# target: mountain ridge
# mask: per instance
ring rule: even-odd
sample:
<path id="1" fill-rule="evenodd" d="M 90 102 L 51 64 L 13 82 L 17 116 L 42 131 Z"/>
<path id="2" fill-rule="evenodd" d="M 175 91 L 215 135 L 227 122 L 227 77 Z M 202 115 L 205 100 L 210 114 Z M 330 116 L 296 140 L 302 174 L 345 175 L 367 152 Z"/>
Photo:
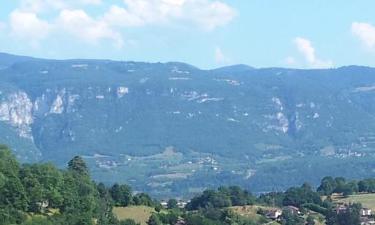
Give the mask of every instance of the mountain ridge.
<path id="1" fill-rule="evenodd" d="M 253 68 L 246 66 L 231 66 L 213 70 L 202 70 L 184 63 L 142 63 L 102 60 L 87 61 L 83 60 L 34 60 L 24 61 L 21 57 L 20 61 L 0 70 L 0 132 L 0 142 L 10 145 L 19 159 L 24 162 L 51 161 L 60 166 L 77 154 L 88 160 L 92 173 L 97 180 L 109 183 L 119 181 L 134 184 L 136 189 L 158 195 L 191 195 L 194 191 L 218 185 L 223 179 L 232 184 L 237 184 L 258 192 L 278 190 L 309 180 L 313 184 L 319 182 L 323 175 L 342 176 L 350 178 L 361 178 L 374 175 L 375 139 L 375 68 L 352 66 L 333 69 L 311 70 L 276 68 Z"/>
<path id="2" fill-rule="evenodd" d="M 217 71 L 229 69 L 241 70 L 260 69 L 279 69 L 284 70 L 282 69 L 289 70 L 326 70 L 348 68 L 363 68 L 374 69 L 375 67 L 362 65 L 345 65 L 337 67 L 327 68 L 310 68 L 276 67 L 271 66 L 267 67 L 253 67 L 247 64 L 234 64 L 218 67 L 207 69 L 203 69 L 196 66 L 192 64 L 187 63 L 178 61 L 154 62 L 139 61 L 129 60 L 111 59 L 99 58 L 73 58 L 55 59 L 51 59 L 40 57 L 27 56 L 9 53 L 4 52 L 0 52 L 0 58 L 5 57 L 16 59 L 25 59 L 21 61 L 26 61 L 41 60 L 45 61 L 70 62 L 76 61 L 87 62 L 106 62 L 125 63 L 129 63 L 152 64 L 159 64 L 172 65 L 174 64 L 181 65 L 203 71 Z M 5 59 L 0 59 L 3 60 Z"/>

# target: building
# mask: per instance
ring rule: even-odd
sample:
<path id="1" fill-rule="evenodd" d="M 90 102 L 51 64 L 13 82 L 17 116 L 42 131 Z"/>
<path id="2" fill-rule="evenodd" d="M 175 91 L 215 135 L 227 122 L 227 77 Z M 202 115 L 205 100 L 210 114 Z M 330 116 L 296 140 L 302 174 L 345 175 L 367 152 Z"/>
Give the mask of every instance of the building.
<path id="1" fill-rule="evenodd" d="M 375 222 L 373 218 L 361 217 L 360 222 L 361 225 L 375 225 Z"/>
<path id="2" fill-rule="evenodd" d="M 184 221 L 182 218 L 179 218 L 175 224 L 176 225 L 186 225 L 185 219 Z"/>
<path id="3" fill-rule="evenodd" d="M 282 215 L 282 211 L 279 209 L 270 209 L 272 210 L 268 210 L 265 215 L 266 215 L 267 218 L 271 219 L 276 220 Z"/>
<path id="4" fill-rule="evenodd" d="M 346 213 L 348 209 L 348 205 L 346 204 L 341 204 L 343 205 L 338 205 L 335 210 L 337 214 L 341 214 Z"/>
<path id="5" fill-rule="evenodd" d="M 372 210 L 368 208 L 362 208 L 360 211 L 360 215 L 364 217 L 369 216 L 373 215 L 372 214 Z"/>
<path id="6" fill-rule="evenodd" d="M 287 206 L 282 209 L 290 212 L 290 213 L 294 215 L 298 215 L 302 213 L 300 212 L 299 208 L 292 206 Z"/>
<path id="7" fill-rule="evenodd" d="M 185 208 L 188 203 L 184 201 L 180 200 L 180 202 L 179 200 L 177 204 L 178 208 Z"/>
<path id="8" fill-rule="evenodd" d="M 161 201 L 160 203 L 163 208 L 167 208 L 168 206 L 168 205 L 167 201 Z"/>

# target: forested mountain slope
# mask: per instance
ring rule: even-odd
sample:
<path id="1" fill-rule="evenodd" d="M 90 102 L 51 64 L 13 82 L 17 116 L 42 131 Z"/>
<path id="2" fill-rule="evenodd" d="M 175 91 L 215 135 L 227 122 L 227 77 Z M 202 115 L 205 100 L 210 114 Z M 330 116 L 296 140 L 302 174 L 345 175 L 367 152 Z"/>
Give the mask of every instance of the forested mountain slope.
<path id="1" fill-rule="evenodd" d="M 93 176 L 98 180 L 109 183 L 116 181 L 129 182 L 135 189 L 162 195 L 176 195 L 187 194 L 224 182 L 245 186 L 256 192 L 271 191 L 276 187 L 280 189 L 308 180 L 316 184 L 324 175 L 345 176 L 349 178 L 374 176 L 375 130 L 375 68 L 353 66 L 323 70 L 303 70 L 276 68 L 256 69 L 242 65 L 209 70 L 202 70 L 183 63 L 157 63 L 123 62 L 104 60 L 48 60 L 0 54 L 0 142 L 10 145 L 19 159 L 23 161 L 52 161 L 61 166 L 75 155 L 82 155 L 89 163 Z"/>

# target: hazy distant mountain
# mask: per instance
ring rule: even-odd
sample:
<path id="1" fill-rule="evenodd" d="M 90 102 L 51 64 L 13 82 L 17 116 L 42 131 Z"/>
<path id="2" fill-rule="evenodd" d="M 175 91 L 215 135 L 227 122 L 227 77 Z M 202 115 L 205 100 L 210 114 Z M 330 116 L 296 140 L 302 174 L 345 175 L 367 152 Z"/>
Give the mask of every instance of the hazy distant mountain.
<path id="1" fill-rule="evenodd" d="M 298 184 L 306 180 L 315 183 L 326 175 L 344 175 L 348 177 L 369 177 L 375 175 L 375 74 L 374 68 L 352 66 L 326 70 L 302 70 L 275 68 L 257 69 L 243 65 L 234 66 L 210 70 L 202 70 L 183 63 L 164 63 L 119 62 L 104 60 L 46 60 L 0 54 L 0 142 L 9 144 L 23 161 L 53 161 L 60 166 L 76 154 L 84 156 L 91 166 L 94 177 L 105 182 L 121 181 L 129 183 L 138 189 L 162 195 L 191 193 L 206 187 L 221 184 L 240 184 L 255 191 L 268 191 Z"/>

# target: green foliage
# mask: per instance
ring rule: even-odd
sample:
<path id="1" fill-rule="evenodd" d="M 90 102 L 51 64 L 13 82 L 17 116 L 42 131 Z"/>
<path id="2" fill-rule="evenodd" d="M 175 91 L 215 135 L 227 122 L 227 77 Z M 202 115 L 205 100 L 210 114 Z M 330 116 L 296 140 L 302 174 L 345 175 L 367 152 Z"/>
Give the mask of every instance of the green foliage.
<path id="1" fill-rule="evenodd" d="M 167 213 L 163 213 L 155 214 L 156 215 L 159 217 L 160 221 L 164 224 L 170 224 L 174 225 L 177 221 L 180 215 L 175 211 L 172 210 Z"/>
<path id="2" fill-rule="evenodd" d="M 366 192 L 375 193 L 375 179 L 365 179 L 358 182 L 358 188 L 359 192 Z"/>
<path id="3" fill-rule="evenodd" d="M 175 199 L 169 199 L 167 203 L 167 208 L 169 209 L 173 209 L 178 207 L 178 201 Z"/>
<path id="4" fill-rule="evenodd" d="M 257 200 L 258 203 L 262 205 L 277 206 L 281 207 L 282 205 L 283 207 L 283 201 L 285 197 L 285 193 L 283 192 L 272 192 L 268 193 L 264 193 L 259 196 Z"/>
<path id="5" fill-rule="evenodd" d="M 281 224 L 284 225 L 303 225 L 305 224 L 305 220 L 301 217 L 298 215 L 294 214 L 288 210 L 283 210 L 283 212 L 281 218 Z"/>
<path id="6" fill-rule="evenodd" d="M 77 225 L 92 225 L 94 220 L 98 220 L 98 225 L 113 225 L 117 223 L 112 214 L 112 210 L 111 199 L 106 188 L 101 185 L 96 186 L 90 179 L 87 168 L 84 162 L 80 157 L 76 157 L 69 162 L 69 169 L 65 171 L 61 171 L 50 164 L 26 164 L 21 167 L 14 157 L 6 147 L 0 145 L 0 225 L 18 224 L 22 223 L 28 225 L 32 224 Z M 50 217 L 36 217 L 29 220 L 25 221 L 27 214 L 33 213 L 34 214 L 43 213 L 49 209 L 53 209 L 60 212 Z"/>
<path id="7" fill-rule="evenodd" d="M 375 179 L 366 179 L 358 181 L 348 181 L 344 178 L 340 177 L 335 178 L 329 177 L 324 177 L 322 180 L 320 185 L 317 190 L 320 193 L 324 195 L 330 195 L 333 193 L 341 193 L 345 196 L 351 195 L 355 193 L 362 192 L 367 192 L 371 193 L 375 192 Z"/>
<path id="8" fill-rule="evenodd" d="M 221 208 L 231 206 L 236 206 L 249 205 L 254 203 L 255 199 L 252 194 L 235 186 L 225 188 L 227 187 L 220 187 L 217 191 L 213 190 L 206 190 L 200 195 L 192 199 L 190 203 L 186 207 L 187 209 L 192 210 L 196 210 L 200 208 L 205 208 L 211 206 L 215 208 Z"/>
<path id="9" fill-rule="evenodd" d="M 329 225 L 360 225 L 360 209 L 362 208 L 361 204 L 354 203 L 356 204 L 350 204 L 347 209 L 343 212 L 337 213 L 334 208 L 330 209 L 326 216 L 326 224 Z"/>
<path id="10" fill-rule="evenodd" d="M 317 204 L 311 203 L 306 203 L 302 205 L 302 207 L 313 211 L 321 214 L 324 215 L 327 213 L 327 207 L 324 207 Z"/>
<path id="11" fill-rule="evenodd" d="M 139 193 L 133 196 L 133 201 L 134 205 L 141 205 L 153 207 L 159 203 L 157 203 L 147 194 L 145 193 Z"/>
<path id="12" fill-rule="evenodd" d="M 162 221 L 159 219 L 158 215 L 154 214 L 153 213 L 147 222 L 148 225 L 162 225 Z"/>
<path id="13" fill-rule="evenodd" d="M 313 190 L 311 186 L 310 185 L 305 183 L 300 187 L 294 187 L 290 188 L 285 192 L 285 196 L 283 200 L 283 205 L 287 206 L 290 205 L 294 206 L 299 207 L 306 203 L 312 203 L 320 205 L 322 202 L 319 194 Z"/>
<path id="14" fill-rule="evenodd" d="M 0 225 L 19 224 L 23 222 L 26 218 L 26 214 L 23 212 L 14 208 L 15 207 L 5 205 L 4 207 L 3 203 L 1 206 L 0 204 Z"/>
<path id="15" fill-rule="evenodd" d="M 75 172 L 82 175 L 88 175 L 89 173 L 87 166 L 83 159 L 79 156 L 75 156 L 73 159 L 68 162 L 68 170 Z"/>
<path id="16" fill-rule="evenodd" d="M 47 218 L 39 217 L 35 217 L 21 224 L 24 225 L 56 225 Z"/>
<path id="17" fill-rule="evenodd" d="M 91 156 L 97 153 L 105 153 L 109 160 L 117 165 L 112 176 L 106 176 L 112 171 L 95 167 L 96 159 L 90 158 L 95 179 L 106 183 L 123 182 L 136 179 L 135 189 L 166 196 L 180 196 L 187 193 L 192 188 L 219 187 L 224 180 L 256 192 L 282 190 L 307 180 L 315 185 L 329 171 L 331 175 L 360 178 L 368 176 L 374 160 L 374 145 L 373 141 L 375 127 L 374 116 L 375 109 L 373 92 L 365 90 L 367 85 L 375 83 L 374 68 L 350 67 L 326 70 L 258 69 L 230 67 L 216 70 L 201 70 L 182 63 L 148 63 L 81 60 L 58 61 L 52 60 L 24 60 L 24 57 L 10 56 L 11 60 L 0 54 L 0 64 L 5 66 L 0 72 L 0 89 L 4 102 L 12 93 L 25 92 L 30 100 L 40 102 L 38 109 L 33 109 L 32 140 L 20 137 L 9 123 L 0 123 L 1 140 L 17 149 L 17 156 L 25 160 L 54 161 L 60 166 L 77 154 Z M 216 159 L 223 158 L 218 163 L 220 170 L 206 172 L 210 165 L 204 166 L 186 180 L 168 179 L 168 187 L 147 187 L 150 177 L 156 174 L 171 174 L 175 167 L 160 168 L 159 164 L 169 161 L 155 162 L 149 156 L 164 151 L 163 147 L 172 144 L 183 154 L 183 161 L 194 161 L 190 154 L 192 148 L 200 154 L 208 153 Z M 60 114 L 48 113 L 57 94 L 61 95 L 64 111 Z M 283 113 L 288 130 L 284 134 L 275 116 L 279 113 Z M 118 87 L 129 87 L 129 93 L 119 99 L 117 92 Z M 243 178 L 245 174 L 237 173 L 249 169 L 257 171 L 249 180 Z M 129 155 L 141 159 L 127 162 L 121 154 Z M 282 105 L 283 112 L 279 112 L 275 102 L 277 98 Z M 349 156 L 348 149 L 357 152 L 361 157 Z M 175 81 L 176 75 L 190 80 Z M 179 109 L 180 115 L 169 113 Z M 48 71 L 48 75 L 42 75 L 40 71 Z M 319 118 L 312 118 L 315 113 L 319 113 Z M 240 122 L 234 124 L 228 117 Z M 72 65 L 85 65 L 81 69 Z M 224 99 L 215 102 L 208 99 Z M 94 97 L 104 96 L 100 100 Z M 190 112 L 193 116 L 187 120 Z"/>
<path id="18" fill-rule="evenodd" d="M 109 191 L 114 202 L 116 206 L 120 206 L 125 207 L 131 204 L 132 202 L 132 191 L 130 186 L 126 185 L 124 185 L 114 184 Z"/>
<path id="19" fill-rule="evenodd" d="M 310 214 L 306 219 L 306 225 L 315 225 L 315 223 L 314 216 L 313 218 Z"/>

